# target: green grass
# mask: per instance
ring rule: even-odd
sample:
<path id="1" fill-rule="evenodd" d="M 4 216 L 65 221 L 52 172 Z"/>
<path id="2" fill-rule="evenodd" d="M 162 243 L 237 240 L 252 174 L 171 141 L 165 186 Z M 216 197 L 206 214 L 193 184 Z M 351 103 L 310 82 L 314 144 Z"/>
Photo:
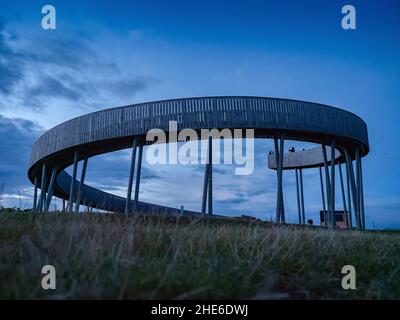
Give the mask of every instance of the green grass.
<path id="1" fill-rule="evenodd" d="M 71 299 L 93 298 L 130 299 L 203 299 L 207 298 L 218 299 L 272 299 L 276 298 L 303 299 L 400 299 L 400 234 L 395 233 L 346 231 L 256 223 L 195 223 L 186 221 L 174 222 L 161 218 L 125 217 L 117 215 L 83 214 L 79 215 L 57 214 L 35 215 L 28 213 L 0 213 L 0 298 L 48 298 Z M 341 290 L 341 268 L 348 263 L 356 267 L 357 274 L 357 290 Z M 57 290 L 43 290 L 41 286 L 41 267 L 46 264 L 54 265 L 57 272 Z"/>

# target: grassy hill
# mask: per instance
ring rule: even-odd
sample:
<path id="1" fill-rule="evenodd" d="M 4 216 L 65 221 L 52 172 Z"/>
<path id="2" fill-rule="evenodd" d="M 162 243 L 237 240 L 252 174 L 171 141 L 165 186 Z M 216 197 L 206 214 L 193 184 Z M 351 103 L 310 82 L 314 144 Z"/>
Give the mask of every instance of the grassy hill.
<path id="1" fill-rule="evenodd" d="M 179 220 L 156 217 L 87 214 L 73 215 L 54 213 L 39 215 L 28 213 L 0 213 L 0 298 L 55 298 L 168 299 L 226 298 L 265 299 L 400 299 L 400 233 L 348 231 L 255 222 L 233 221 L 227 223 L 217 222 L 206 223 L 184 219 Z M 46 264 L 54 265 L 57 273 L 57 290 L 47 290 L 41 288 L 41 267 Z M 353 265 L 357 272 L 357 290 L 346 290 L 341 289 L 342 267 L 348 264 Z"/>

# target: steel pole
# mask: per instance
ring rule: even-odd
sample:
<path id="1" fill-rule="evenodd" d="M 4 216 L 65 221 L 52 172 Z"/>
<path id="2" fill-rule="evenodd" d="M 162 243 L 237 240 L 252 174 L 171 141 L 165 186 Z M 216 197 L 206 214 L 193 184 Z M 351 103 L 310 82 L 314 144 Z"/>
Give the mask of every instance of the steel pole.
<path id="1" fill-rule="evenodd" d="M 285 215 L 284 210 L 283 195 L 282 180 L 283 170 L 283 166 L 284 144 L 284 139 L 280 139 L 278 147 L 278 139 L 274 138 L 275 150 L 275 156 L 277 164 L 277 176 L 278 184 L 277 197 L 276 220 L 278 222 L 285 222 Z"/>
<path id="2" fill-rule="evenodd" d="M 283 168 L 284 148 L 284 139 L 281 139 L 280 142 L 280 153 L 279 151 L 280 159 L 280 203 L 281 201 L 280 210 L 280 220 L 281 222 L 285 222 L 285 212 L 284 208 L 283 191 Z M 301 176 L 301 171 L 300 173 L 300 178 Z"/>
<path id="3" fill-rule="evenodd" d="M 209 217 L 212 217 L 213 213 L 213 195 L 212 176 L 212 139 L 213 138 L 209 137 L 209 154 L 208 152 L 209 160 L 209 164 L 208 177 L 208 213 Z"/>
<path id="4" fill-rule="evenodd" d="M 47 164 L 43 163 L 42 168 L 41 187 L 41 191 L 39 199 L 38 208 L 38 212 L 42 212 L 44 200 L 46 196 L 46 165 Z"/>
<path id="5" fill-rule="evenodd" d="M 280 198 L 280 184 L 279 177 L 280 165 L 279 148 L 278 141 L 275 137 L 274 139 L 275 155 L 275 156 L 277 171 L 277 192 L 276 211 L 276 222 L 280 222 L 280 203 L 281 205 Z"/>
<path id="6" fill-rule="evenodd" d="M 326 148 L 325 144 L 322 144 L 322 149 L 324 164 L 325 176 L 326 188 L 327 208 L 326 217 L 325 222 L 326 220 L 326 225 L 329 225 L 330 223 L 331 200 L 331 186 L 330 182 L 328 165 L 327 160 L 327 155 Z"/>
<path id="7" fill-rule="evenodd" d="M 68 205 L 68 210 L 71 214 L 73 210 L 73 209 L 74 193 L 74 189 L 77 171 L 78 159 L 78 153 L 79 152 L 75 151 L 74 156 L 73 169 L 73 173 L 71 181 L 70 190 L 69 200 Z"/>
<path id="8" fill-rule="evenodd" d="M 208 151 L 207 152 L 205 168 L 204 181 L 203 187 L 202 204 L 201 213 L 203 218 L 205 218 L 206 207 L 207 197 L 208 189 L 207 191 L 208 185 L 208 173 L 209 167 L 207 161 L 208 163 Z"/>
<path id="9" fill-rule="evenodd" d="M 360 195 L 361 199 L 360 204 L 361 213 L 361 217 L 363 228 L 364 231 L 366 229 L 365 220 L 365 216 L 364 201 L 363 186 L 363 182 L 362 165 L 362 160 L 360 157 L 360 189 L 361 187 Z"/>
<path id="10" fill-rule="evenodd" d="M 54 166 L 52 172 L 48 189 L 48 192 L 45 204 L 44 211 L 45 212 L 47 213 L 49 209 L 51 202 L 53 194 L 54 186 L 55 181 L 57 173 L 57 166 Z"/>
<path id="11" fill-rule="evenodd" d="M 298 214 L 299 224 L 302 224 L 301 212 L 300 205 L 300 201 L 299 188 L 299 184 L 298 169 L 295 169 L 296 183 L 296 190 L 297 200 Z"/>
<path id="12" fill-rule="evenodd" d="M 322 170 L 320 166 L 319 168 L 320 179 L 321 191 L 322 201 L 323 211 L 324 223 L 326 227 L 327 225 L 327 213 L 325 199 L 325 194 L 323 182 Z"/>
<path id="13" fill-rule="evenodd" d="M 136 175 L 135 191 L 134 200 L 134 206 L 136 212 L 138 209 L 139 190 L 140 186 L 141 170 L 142 164 L 143 148 L 143 144 L 144 143 L 140 142 L 139 146 L 138 163 Z"/>
<path id="14" fill-rule="evenodd" d="M 356 162 L 357 182 L 357 189 L 358 199 L 357 204 L 358 202 L 359 213 L 360 225 L 362 230 L 365 230 L 365 223 L 364 210 L 363 205 L 364 207 L 363 200 L 363 195 L 362 176 L 361 159 L 359 150 L 357 147 L 356 152 Z"/>
<path id="15" fill-rule="evenodd" d="M 134 139 L 133 141 L 133 145 L 131 155 L 130 171 L 129 176 L 128 187 L 126 200 L 125 207 L 125 214 L 128 214 L 130 211 L 130 206 L 132 191 L 133 179 L 134 175 L 134 171 L 136 159 L 137 139 Z"/>
<path id="16" fill-rule="evenodd" d="M 37 189 L 38 191 L 37 182 L 37 178 L 35 175 L 34 182 L 34 193 L 33 206 L 32 210 L 35 214 L 37 210 Z"/>
<path id="17" fill-rule="evenodd" d="M 319 167 L 320 183 L 321 187 L 321 191 L 322 201 L 323 208 L 324 214 L 326 210 L 325 195 L 323 183 L 322 171 L 321 167 Z"/>
<path id="18" fill-rule="evenodd" d="M 348 214 L 349 228 L 352 228 L 352 212 L 351 201 L 350 180 L 349 167 L 347 161 L 346 162 L 346 182 L 347 190 L 348 208 Z"/>
<path id="19" fill-rule="evenodd" d="M 300 185 L 301 202 L 302 220 L 303 224 L 305 224 L 305 212 L 304 197 L 303 184 L 303 180 L 302 169 L 299 169 Z"/>
<path id="20" fill-rule="evenodd" d="M 335 141 L 333 138 L 331 145 L 331 193 L 331 227 L 336 227 L 335 210 Z"/>
<path id="21" fill-rule="evenodd" d="M 358 200 L 358 196 L 357 187 L 355 181 L 354 171 L 351 157 L 350 156 L 347 149 L 345 149 L 345 152 L 346 160 L 348 164 L 350 179 L 352 195 L 354 211 L 355 213 L 355 217 L 357 228 L 361 228 L 361 224 L 359 215 Z"/>
<path id="22" fill-rule="evenodd" d="M 347 228 L 349 228 L 348 215 L 346 201 L 344 185 L 343 177 L 342 172 L 341 162 L 338 163 L 339 173 L 340 181 L 342 196 L 343 205 L 344 213 L 346 218 L 346 222 Z"/>
<path id="23" fill-rule="evenodd" d="M 79 211 L 80 204 L 82 195 L 82 188 L 84 184 L 86 174 L 88 158 L 86 157 L 85 156 L 83 163 L 81 174 L 81 176 L 78 187 L 77 197 L 75 207 L 75 212 L 78 213 Z"/>

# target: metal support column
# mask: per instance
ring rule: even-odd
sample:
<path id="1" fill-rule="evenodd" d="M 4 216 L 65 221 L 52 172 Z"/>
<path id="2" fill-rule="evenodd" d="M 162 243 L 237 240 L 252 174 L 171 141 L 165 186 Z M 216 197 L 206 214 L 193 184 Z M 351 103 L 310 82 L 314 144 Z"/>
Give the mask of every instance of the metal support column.
<path id="1" fill-rule="evenodd" d="M 47 213 L 49 209 L 51 202 L 53 194 L 54 189 L 54 185 L 57 173 L 57 166 L 54 166 L 52 172 L 48 189 L 48 191 L 46 199 L 44 208 L 44 212 Z"/>
<path id="2" fill-rule="evenodd" d="M 346 163 L 347 161 L 349 173 L 351 189 L 352 193 L 353 204 L 355 215 L 355 219 L 357 228 L 361 228 L 361 221 L 359 213 L 358 200 L 358 193 L 356 184 L 355 179 L 353 166 L 351 157 L 350 156 L 347 149 L 345 149 Z"/>
<path id="3" fill-rule="evenodd" d="M 138 209 L 139 190 L 140 186 L 141 170 L 142 163 L 143 149 L 143 142 L 140 142 L 139 146 L 138 163 L 136 175 L 135 189 L 134 202 L 134 210 L 137 211 Z"/>
<path id="4" fill-rule="evenodd" d="M 362 230 L 365 230 L 365 226 L 364 207 L 362 179 L 362 174 L 361 159 L 359 150 L 357 147 L 356 152 L 356 163 L 357 183 L 357 190 L 358 200 L 357 202 L 359 210 L 360 224 Z"/>
<path id="5" fill-rule="evenodd" d="M 129 177 L 127 194 L 125 206 L 125 214 L 129 214 L 130 210 L 130 204 L 131 200 L 132 190 L 133 181 L 135 164 L 136 160 L 137 140 L 138 139 L 134 139 L 133 142 L 133 144 L 131 156 L 130 170 Z"/>
<path id="6" fill-rule="evenodd" d="M 327 160 L 327 155 L 326 148 L 325 144 L 322 144 L 322 149 L 324 164 L 325 175 L 326 189 L 327 208 L 327 212 L 325 214 L 325 224 L 328 226 L 330 223 L 331 198 L 330 183 L 329 172 Z"/>
<path id="7" fill-rule="evenodd" d="M 275 152 L 275 157 L 277 165 L 277 178 L 278 182 L 277 193 L 276 219 L 277 222 L 285 222 L 284 204 L 283 199 L 283 190 L 282 186 L 283 166 L 284 144 L 284 139 L 280 139 L 280 143 L 278 147 L 278 139 L 274 138 Z"/>
<path id="8" fill-rule="evenodd" d="M 284 149 L 284 139 L 281 139 L 280 142 L 280 185 L 280 195 L 281 203 L 280 207 L 281 215 L 281 219 L 280 217 L 281 222 L 285 222 L 285 212 L 284 208 L 283 191 L 283 167 Z"/>
<path id="9" fill-rule="evenodd" d="M 78 159 L 78 153 L 79 152 L 75 151 L 74 156 L 73 168 L 73 172 L 71 181 L 69 199 L 68 206 L 68 210 L 71 214 L 73 209 L 74 193 L 74 189 L 77 171 Z"/>
<path id="10" fill-rule="evenodd" d="M 363 228 L 364 231 L 366 229 L 365 220 L 365 215 L 364 200 L 363 183 L 362 165 L 362 160 L 360 157 L 360 188 L 361 188 L 360 192 L 361 202 L 360 200 L 361 206 L 360 204 L 361 217 Z"/>
<path id="11" fill-rule="evenodd" d="M 77 196 L 75 207 L 75 212 L 77 213 L 79 212 L 80 204 L 82 196 L 82 187 L 84 183 L 86 174 L 88 158 L 86 157 L 85 156 L 83 163 L 81 172 L 81 176 L 78 187 Z"/>
<path id="12" fill-rule="evenodd" d="M 326 210 L 325 195 L 323 182 L 322 171 L 321 167 L 319 167 L 320 182 L 321 188 L 322 203 L 324 215 L 325 218 Z M 326 219 L 325 222 L 326 224 Z"/>
<path id="13" fill-rule="evenodd" d="M 41 192 L 40 194 L 38 206 L 38 212 L 42 212 L 43 204 L 45 200 L 46 194 L 46 184 L 47 186 L 46 177 L 46 165 L 47 164 L 43 163 L 42 168 L 41 188 Z"/>
<path id="14" fill-rule="evenodd" d="M 335 141 L 333 138 L 331 145 L 331 175 L 330 179 L 331 183 L 331 225 L 332 228 L 336 227 L 335 210 Z"/>
<path id="15" fill-rule="evenodd" d="M 349 167 L 347 161 L 346 162 L 346 184 L 347 188 L 348 210 L 348 216 L 349 228 L 352 228 L 352 214 L 351 197 L 350 184 L 350 180 Z"/>
<path id="16" fill-rule="evenodd" d="M 348 214 L 346 200 L 344 185 L 343 177 L 342 172 L 341 162 L 338 163 L 339 172 L 340 182 L 342 195 L 343 207 L 346 218 L 346 222 L 347 228 L 350 228 L 348 220 Z"/>
<path id="17" fill-rule="evenodd" d="M 298 169 L 295 169 L 296 183 L 296 188 L 297 202 L 298 214 L 299 224 L 302 224 L 302 219 L 300 203 L 299 186 L 299 180 L 298 173 Z"/>
<path id="18" fill-rule="evenodd" d="M 33 208 L 32 210 L 35 214 L 37 210 L 37 189 L 38 191 L 37 182 L 37 178 L 35 175 L 34 182 L 34 191 Z"/>
<path id="19" fill-rule="evenodd" d="M 209 137 L 209 142 L 208 163 L 209 167 L 208 172 L 208 216 L 211 218 L 213 214 L 213 200 L 212 173 L 212 139 L 213 138 Z"/>
<path id="20" fill-rule="evenodd" d="M 280 203 L 281 205 L 280 198 L 280 173 L 280 161 L 279 150 L 278 139 L 274 138 L 275 158 L 276 162 L 277 178 L 277 190 L 276 209 L 276 222 L 280 223 Z"/>
<path id="21" fill-rule="evenodd" d="M 300 185 L 301 205 L 302 217 L 302 221 L 304 225 L 305 223 L 305 211 L 304 198 L 303 177 L 302 173 L 302 169 L 299 169 Z"/>
<path id="22" fill-rule="evenodd" d="M 206 208 L 208 190 L 208 173 L 209 167 L 207 163 L 205 166 L 204 182 L 203 187 L 202 204 L 201 213 L 203 218 L 205 218 Z M 207 157 L 208 159 L 208 156 Z"/>

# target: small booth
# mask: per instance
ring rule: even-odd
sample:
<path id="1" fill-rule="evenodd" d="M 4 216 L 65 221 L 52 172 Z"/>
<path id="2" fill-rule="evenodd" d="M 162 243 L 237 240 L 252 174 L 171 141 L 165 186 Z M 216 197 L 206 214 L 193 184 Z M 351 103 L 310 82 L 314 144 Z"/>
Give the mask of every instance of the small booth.
<path id="1" fill-rule="evenodd" d="M 350 212 L 341 210 L 343 211 L 336 210 L 335 213 L 336 228 L 343 229 L 347 229 L 348 227 L 348 219 L 349 213 Z M 327 226 L 327 219 L 328 211 L 321 210 L 320 213 L 320 225 L 323 226 Z"/>

